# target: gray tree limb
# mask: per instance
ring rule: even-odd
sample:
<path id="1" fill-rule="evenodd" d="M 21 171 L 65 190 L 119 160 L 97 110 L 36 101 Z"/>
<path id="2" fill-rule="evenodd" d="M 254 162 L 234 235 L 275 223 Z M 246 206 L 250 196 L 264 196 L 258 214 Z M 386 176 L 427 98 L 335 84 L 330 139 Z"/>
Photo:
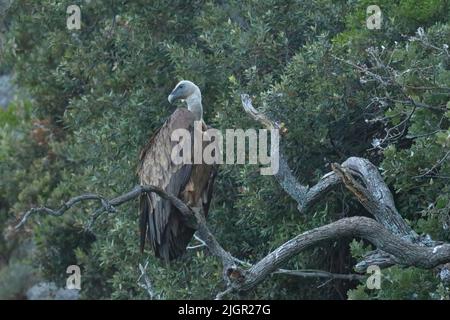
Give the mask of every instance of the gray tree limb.
<path id="1" fill-rule="evenodd" d="M 149 185 L 142 186 L 138 185 L 130 191 L 110 200 L 108 200 L 99 195 L 93 194 L 86 194 L 75 197 L 66 202 L 57 210 L 45 207 L 32 208 L 24 214 L 15 228 L 19 229 L 28 221 L 33 214 L 39 213 L 43 213 L 54 216 L 61 216 L 78 203 L 84 201 L 93 200 L 97 200 L 101 201 L 102 205 L 99 209 L 95 211 L 90 220 L 87 227 L 90 228 L 97 218 L 104 212 L 116 212 L 116 207 L 137 198 L 144 193 L 156 193 L 162 198 L 168 200 L 180 211 L 184 218 L 184 222 L 192 228 L 197 229 L 197 234 L 207 246 L 210 252 L 214 255 L 220 258 L 224 267 L 224 279 L 227 283 L 232 279 L 240 276 L 240 270 L 237 266 L 234 259 L 229 252 L 223 249 L 215 237 L 210 231 L 208 227 L 203 213 L 193 209 L 186 205 L 182 200 L 158 187 Z"/>
<path id="2" fill-rule="evenodd" d="M 275 177 L 280 185 L 298 204 L 298 210 L 302 213 L 306 212 L 309 208 L 319 201 L 326 193 L 340 183 L 340 179 L 332 172 L 322 177 L 316 185 L 310 188 L 301 184 L 293 174 L 287 162 L 286 157 L 280 149 L 279 154 L 279 169 Z M 256 121 L 261 123 L 266 129 L 280 129 L 278 123 L 270 119 L 265 115 L 257 110 L 253 107 L 251 97 L 247 94 L 241 94 L 241 101 L 245 112 Z"/>
<path id="3" fill-rule="evenodd" d="M 348 190 L 353 193 L 358 200 L 375 219 L 393 233 L 414 242 L 427 246 L 433 246 L 439 244 L 426 237 L 419 237 L 415 231 L 408 225 L 397 210 L 391 192 L 375 166 L 366 159 L 355 157 L 351 157 L 341 164 L 332 164 L 333 171 L 323 176 L 316 185 L 310 188 L 300 184 L 293 174 L 287 163 L 285 156 L 280 152 L 280 168 L 276 178 L 280 185 L 298 204 L 299 212 L 305 212 L 336 186 L 343 183 Z M 391 255 L 380 250 L 376 250 L 368 255 L 356 265 L 356 272 L 365 272 L 368 266 L 375 265 L 382 267 L 387 267 L 396 263 Z M 242 94 L 241 99 L 244 111 L 252 118 L 268 129 L 279 128 L 277 122 L 270 119 L 253 107 L 251 97 L 246 94 Z"/>
<path id="4" fill-rule="evenodd" d="M 357 280 L 363 280 L 367 278 L 363 275 L 355 274 L 338 274 L 325 271 L 321 270 L 293 270 L 279 269 L 275 271 L 274 270 L 273 274 L 285 274 L 291 276 L 296 276 L 304 278 L 324 278 L 333 280 L 335 279 L 348 280 L 352 281 Z"/>
<path id="5" fill-rule="evenodd" d="M 241 282 L 235 285 L 236 290 L 250 290 L 294 256 L 305 250 L 316 246 L 325 241 L 336 240 L 343 237 L 353 237 L 362 238 L 368 240 L 378 248 L 392 255 L 399 264 L 424 268 L 429 269 L 450 261 L 450 244 L 444 244 L 433 247 L 426 247 L 411 242 L 392 233 L 382 225 L 371 218 L 363 217 L 352 217 L 341 219 L 337 221 L 305 232 L 286 242 L 270 253 L 250 268 L 244 272 L 244 277 Z"/>

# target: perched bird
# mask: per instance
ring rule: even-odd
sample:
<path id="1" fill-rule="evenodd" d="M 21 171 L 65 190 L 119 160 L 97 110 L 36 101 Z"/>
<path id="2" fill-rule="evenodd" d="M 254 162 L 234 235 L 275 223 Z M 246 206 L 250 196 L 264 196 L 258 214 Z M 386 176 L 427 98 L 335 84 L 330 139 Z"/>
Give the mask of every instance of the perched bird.
<path id="1" fill-rule="evenodd" d="M 184 129 L 194 133 L 194 121 L 202 121 L 202 131 L 206 126 L 203 121 L 203 109 L 200 89 L 190 81 L 183 80 L 177 84 L 168 97 L 168 101 L 172 104 L 177 100 L 185 100 L 187 108 L 177 108 L 160 129 L 155 132 L 141 152 L 138 174 L 141 185 L 155 185 L 176 196 L 191 208 L 200 208 L 207 215 L 212 195 L 212 188 L 216 173 L 215 165 L 187 163 L 174 164 L 171 158 L 172 149 L 176 143 L 171 141 L 171 133 L 177 129 Z M 162 199 L 158 195 L 151 193 L 140 196 L 140 237 L 141 253 L 144 249 L 146 241 L 148 241 L 156 256 L 166 261 L 182 256 L 195 231 L 183 221 L 181 213 L 167 200 Z"/>

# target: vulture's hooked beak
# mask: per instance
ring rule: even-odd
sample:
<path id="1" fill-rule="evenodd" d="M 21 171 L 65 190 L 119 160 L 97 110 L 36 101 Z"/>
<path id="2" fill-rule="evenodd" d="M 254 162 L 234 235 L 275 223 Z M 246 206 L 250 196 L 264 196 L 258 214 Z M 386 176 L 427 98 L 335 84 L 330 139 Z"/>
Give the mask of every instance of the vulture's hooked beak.
<path id="1" fill-rule="evenodd" d="M 179 97 L 179 93 L 176 87 L 170 94 L 168 97 L 168 100 L 170 104 L 173 104 Z"/>
<path id="2" fill-rule="evenodd" d="M 172 93 L 168 96 L 168 100 L 170 104 L 173 104 L 174 100 L 175 102 L 175 97 Z"/>

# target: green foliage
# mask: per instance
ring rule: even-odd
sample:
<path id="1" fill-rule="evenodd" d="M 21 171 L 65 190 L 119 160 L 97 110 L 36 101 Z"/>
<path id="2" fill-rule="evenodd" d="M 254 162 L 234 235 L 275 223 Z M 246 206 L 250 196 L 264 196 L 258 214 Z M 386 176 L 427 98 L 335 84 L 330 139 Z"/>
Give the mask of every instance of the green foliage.
<path id="1" fill-rule="evenodd" d="M 358 241 L 354 239 L 350 244 L 350 252 L 353 257 L 357 259 L 361 259 L 367 252 L 372 250 L 371 246 L 367 247 L 364 245 L 363 241 Z"/>
<path id="2" fill-rule="evenodd" d="M 30 93 L 31 102 L 16 102 L 5 111 L 0 110 L 0 227 L 7 230 L 13 218 L 31 207 L 44 204 L 55 208 L 74 195 L 91 192 L 111 197 L 126 191 L 136 183 L 135 171 L 140 148 L 174 109 L 167 102 L 167 95 L 179 79 L 191 79 L 202 89 L 206 123 L 220 129 L 253 127 L 257 125 L 243 115 L 239 94 L 245 92 L 254 95 L 255 105 L 283 123 L 286 130 L 282 137 L 282 145 L 294 173 L 302 183 L 312 185 L 329 170 L 329 163 L 343 161 L 350 156 L 365 156 L 379 167 L 394 193 L 399 210 L 418 232 L 429 234 L 437 240 L 449 240 L 449 161 L 444 158 L 450 147 L 449 112 L 450 63 L 444 47 L 450 37 L 448 1 L 379 1 L 384 20 L 382 30 L 368 30 L 365 25 L 367 1 L 292 1 L 260 0 L 216 2 L 195 0 L 155 1 L 75 1 L 82 10 L 82 30 L 68 31 L 65 24 L 66 7 L 74 1 L 40 1 L 16 0 L 7 15 L 5 65 L 13 69 L 18 84 Z M 38 248 L 34 261 L 44 278 L 63 285 L 68 265 L 77 264 L 82 267 L 82 298 L 147 299 L 149 294 L 139 284 L 139 264 L 146 265 L 157 298 L 187 298 L 210 299 L 222 288 L 220 263 L 204 249 L 188 250 L 186 256 L 170 265 L 157 261 L 148 250 L 141 256 L 138 251 L 137 203 L 131 202 L 98 219 L 91 233 L 82 229 L 97 204 L 81 204 L 60 218 L 36 216 L 27 225 Z M 208 221 L 221 244 L 235 256 L 252 263 L 295 235 L 346 216 L 362 215 L 364 209 L 346 191 L 339 189 L 332 192 L 303 217 L 299 215 L 294 201 L 288 197 L 273 178 L 261 176 L 257 166 L 223 165 L 216 183 L 213 204 Z M 299 299 L 347 297 L 354 299 L 433 299 L 448 296 L 447 288 L 429 271 L 393 267 L 383 273 L 382 290 L 369 292 L 356 282 L 335 281 L 333 287 L 315 279 L 293 279 L 284 275 L 275 275 L 247 294 L 245 298 Z M 303 253 L 288 262 L 287 269 L 321 269 L 338 273 L 351 273 L 354 262 L 370 249 L 366 243 L 344 239 Z M 387 63 L 398 74 L 396 83 L 382 84 L 367 80 L 355 66 L 366 66 L 388 78 L 388 69 L 380 67 Z M 389 129 L 400 124 L 414 110 L 402 135 L 375 147 Z M 0 240 L 0 254 L 6 253 L 23 240 Z M 415 109 L 409 98 L 422 104 Z"/>
<path id="3" fill-rule="evenodd" d="M 348 298 L 352 300 L 363 300 L 367 299 L 388 300 L 394 300 L 407 299 L 414 300 L 435 299 L 440 300 L 446 296 L 441 294 L 443 293 L 438 278 L 430 271 L 425 271 L 421 269 L 413 268 L 407 268 L 403 269 L 399 267 L 392 267 L 382 271 L 381 286 L 380 290 L 375 289 L 371 290 L 367 290 L 365 283 L 360 285 L 355 289 L 349 290 L 348 294 Z"/>

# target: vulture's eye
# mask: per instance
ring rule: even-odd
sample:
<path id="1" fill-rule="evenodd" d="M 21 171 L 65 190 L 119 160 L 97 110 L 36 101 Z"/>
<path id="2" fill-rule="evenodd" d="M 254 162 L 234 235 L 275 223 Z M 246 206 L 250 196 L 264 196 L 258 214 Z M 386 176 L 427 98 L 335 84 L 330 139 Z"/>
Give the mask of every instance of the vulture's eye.
<path id="1" fill-rule="evenodd" d="M 180 85 L 179 87 L 181 90 L 184 86 L 185 85 Z"/>

